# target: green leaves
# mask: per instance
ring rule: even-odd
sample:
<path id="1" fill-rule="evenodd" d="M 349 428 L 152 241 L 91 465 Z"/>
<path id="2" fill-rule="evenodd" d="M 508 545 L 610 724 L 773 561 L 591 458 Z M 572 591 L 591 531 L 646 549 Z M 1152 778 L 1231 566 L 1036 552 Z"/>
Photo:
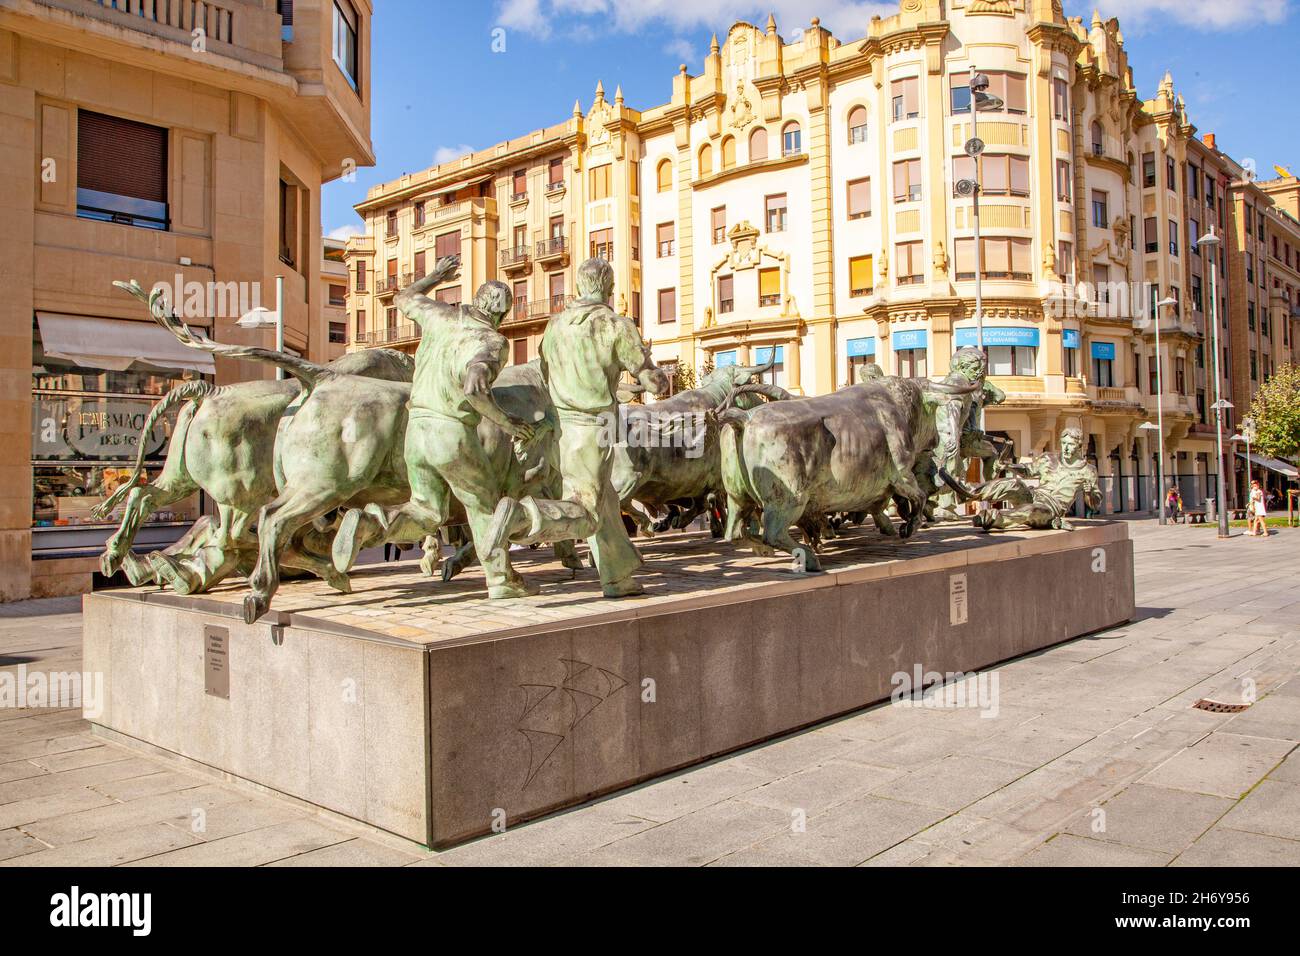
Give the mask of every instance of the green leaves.
<path id="1" fill-rule="evenodd" d="M 1300 368 L 1289 364 L 1280 367 L 1257 391 L 1251 406 L 1250 414 L 1255 420 L 1257 433 L 1254 445 L 1263 454 L 1278 458 L 1293 458 L 1300 453 Z"/>

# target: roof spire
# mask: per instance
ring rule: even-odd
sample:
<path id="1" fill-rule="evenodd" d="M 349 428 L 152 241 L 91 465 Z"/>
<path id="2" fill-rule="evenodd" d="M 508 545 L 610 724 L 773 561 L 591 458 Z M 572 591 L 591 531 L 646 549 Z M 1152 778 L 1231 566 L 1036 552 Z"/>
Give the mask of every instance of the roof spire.
<path id="1" fill-rule="evenodd" d="M 615 99 L 615 104 L 621 107 L 625 101 L 624 100 L 621 84 L 616 86 Z"/>
<path id="2" fill-rule="evenodd" d="M 1100 28 L 1103 25 L 1098 10 L 1094 8 L 1091 24 L 1092 29 Z"/>
<path id="3" fill-rule="evenodd" d="M 713 33 L 711 41 L 710 50 L 711 54 L 715 55 L 719 53 L 720 48 L 716 33 Z"/>
<path id="4" fill-rule="evenodd" d="M 598 79 L 595 92 L 595 99 L 598 103 L 604 100 L 604 92 L 603 83 Z"/>
<path id="5" fill-rule="evenodd" d="M 774 35 L 777 31 L 777 27 L 774 14 L 774 12 L 769 14 L 769 17 L 766 26 L 766 33 L 769 35 Z"/>

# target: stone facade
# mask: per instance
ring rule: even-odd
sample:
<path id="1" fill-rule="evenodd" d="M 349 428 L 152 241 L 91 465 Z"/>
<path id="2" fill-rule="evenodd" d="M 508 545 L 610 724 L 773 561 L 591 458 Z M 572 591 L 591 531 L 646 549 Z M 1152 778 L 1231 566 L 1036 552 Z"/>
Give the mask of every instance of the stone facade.
<path id="1" fill-rule="evenodd" d="M 100 413 L 130 420 L 181 372 L 163 368 L 145 390 L 121 385 L 125 373 L 83 374 L 89 359 L 34 377 L 38 357 L 54 352 L 40 325 L 103 329 L 103 339 L 140 337 L 155 328 L 135 301 L 110 286 L 115 279 L 233 291 L 240 302 L 274 307 L 275 275 L 285 275 L 285 343 L 310 357 L 328 358 L 328 331 L 321 298 L 320 184 L 374 162 L 370 139 L 370 0 L 298 0 L 290 24 L 264 0 L 219 0 L 198 5 L 170 0 L 0 0 L 0 153 L 8 169 L 29 171 L 10 178 L 0 197 L 5 223 L 0 245 L 5 294 L 0 304 L 0 448 L 0 601 L 25 597 L 41 579 L 40 557 L 72 562 L 84 589 L 106 530 L 84 522 L 73 498 L 95 496 L 103 462 L 61 458 L 47 469 L 36 446 L 46 405 L 81 408 L 82 427 Z M 127 182 L 141 167 L 134 153 L 115 154 L 111 135 L 93 152 L 92 125 L 97 122 L 110 129 L 128 127 L 159 146 L 145 160 L 161 171 L 161 201 L 141 207 Z M 272 332 L 237 328 L 240 310 L 229 305 L 208 331 L 219 340 L 272 345 Z M 269 375 L 260 366 L 217 360 L 217 383 Z M 337 55 L 337 17 L 347 17 L 353 36 Z M 77 473 L 78 487 L 67 491 L 67 472 Z M 119 458 L 134 458 L 133 436 Z M 52 419 L 52 445 L 60 423 Z"/>
<path id="2" fill-rule="evenodd" d="M 955 347 L 974 340 L 973 202 L 955 195 L 954 181 L 971 175 L 961 147 L 973 131 L 964 82 L 972 66 L 989 75 L 1003 109 L 980 113 L 984 322 L 996 380 L 1009 401 L 988 413 L 988 427 L 1013 439 L 1021 456 L 1052 447 L 1065 424 L 1082 426 L 1103 479 L 1107 512 L 1148 509 L 1155 498 L 1156 436 L 1138 426 L 1157 417 L 1150 303 L 1173 296 L 1180 304 L 1160 325 L 1167 474 L 1176 475 L 1187 503 L 1208 497 L 1216 474 L 1207 347 L 1208 267 L 1189 241 L 1190 221 L 1226 236 L 1237 230 L 1237 192 L 1249 191 L 1279 234 L 1296 228 L 1296 192 L 1248 180 L 1249 170 L 1198 137 L 1170 76 L 1145 100 L 1135 88 L 1118 20 L 1066 18 L 1053 0 L 902 0 L 897 16 L 871 19 L 865 38 L 841 41 L 816 21 L 783 37 L 772 18 L 762 27 L 740 22 L 714 43 L 698 76 L 681 67 L 669 103 L 639 111 L 599 87 L 586 113 L 576 104 L 570 120 L 375 188 L 358 207 L 367 231 L 350 245 L 352 347 L 414 342 L 415 334 L 391 309 L 391 292 L 436 255 L 436 237 L 466 256 L 462 283 L 448 294 L 466 297 L 485 278 L 517 283 L 517 311 L 506 324 L 518 360 L 534 357 L 546 317 L 572 286 L 573 268 L 589 254 L 608 255 L 618 276 L 617 303 L 640 321 L 658 359 L 697 369 L 722 362 L 765 360 L 776 349 L 776 381 L 796 393 L 823 394 L 849 381 L 853 364 L 875 360 L 889 372 L 943 374 Z M 1280 254 L 1266 266 L 1268 301 L 1280 279 L 1271 368 L 1292 354 L 1292 313 L 1299 289 Z M 1219 294 L 1234 331 L 1247 299 L 1228 248 Z M 1239 409 L 1249 402 L 1237 389 L 1237 372 L 1250 349 L 1229 336 L 1224 374 Z M 1214 181 L 1215 202 L 1206 209 L 1205 178 Z M 357 267 L 365 272 L 366 291 L 356 290 Z M 562 180 L 549 186 L 552 161 Z"/>

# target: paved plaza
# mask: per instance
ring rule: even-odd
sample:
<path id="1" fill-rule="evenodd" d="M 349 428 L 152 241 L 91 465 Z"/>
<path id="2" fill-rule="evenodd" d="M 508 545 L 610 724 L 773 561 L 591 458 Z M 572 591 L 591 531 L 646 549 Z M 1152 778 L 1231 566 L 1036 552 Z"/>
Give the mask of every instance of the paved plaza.
<path id="1" fill-rule="evenodd" d="M 1134 623 L 1006 663 L 981 676 L 982 706 L 881 705 L 437 854 L 192 767 L 135 753 L 94 737 L 77 710 L 0 708 L 0 865 L 825 865 L 1295 865 L 1300 863 L 1300 562 L 1300 532 L 1283 530 L 1264 540 L 1238 536 L 1220 543 L 1212 529 L 1134 522 L 1138 616 Z M 58 599 L 0 606 L 0 669 L 61 672 L 80 669 L 79 599 Z M 1205 699 L 1229 706 L 1208 710 L 1194 706 Z"/>

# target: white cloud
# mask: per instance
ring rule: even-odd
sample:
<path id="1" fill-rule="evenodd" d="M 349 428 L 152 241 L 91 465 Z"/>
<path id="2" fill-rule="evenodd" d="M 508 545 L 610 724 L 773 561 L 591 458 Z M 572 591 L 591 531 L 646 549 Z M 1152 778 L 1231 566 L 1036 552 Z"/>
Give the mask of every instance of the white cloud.
<path id="1" fill-rule="evenodd" d="M 1289 0 L 1097 0 L 1095 5 L 1103 18 L 1118 17 L 1124 32 L 1136 33 L 1168 27 L 1171 20 L 1183 26 L 1204 31 L 1243 28 L 1283 22 L 1289 13 Z M 1084 17 L 1085 23 L 1090 21 L 1093 6 L 1083 0 L 1074 12 Z"/>
<path id="2" fill-rule="evenodd" d="M 437 148 L 434 153 L 433 161 L 435 165 L 439 165 L 460 158 L 474 151 L 472 146 L 462 144 L 457 146 L 442 146 Z"/>
<path id="3" fill-rule="evenodd" d="M 841 39 L 855 39 L 867 35 L 871 15 L 892 16 L 899 12 L 899 0 L 689 0 L 541 0 L 497 0 L 499 25 L 541 38 L 563 39 L 588 38 L 610 28 L 629 33 L 651 24 L 660 24 L 678 32 L 709 29 L 721 35 L 735 20 L 745 20 L 763 27 L 770 11 L 776 14 L 779 31 L 788 41 L 815 16 Z M 1206 31 L 1282 23 L 1289 13 L 1291 0 L 1067 0 L 1070 11 L 1088 21 L 1095 5 L 1104 17 L 1118 16 L 1125 31 L 1135 33 L 1167 26 L 1171 23 Z"/>
<path id="4" fill-rule="evenodd" d="M 689 41 L 683 38 L 675 38 L 663 47 L 663 52 L 684 63 L 693 63 L 695 59 L 695 48 Z"/>
<path id="5" fill-rule="evenodd" d="M 763 28 L 769 12 L 775 13 L 779 30 L 788 41 L 796 30 L 806 29 L 814 15 L 840 38 L 851 39 L 866 36 L 871 15 L 891 16 L 900 12 L 897 0 L 735 0 L 636 0 L 630 3 L 623 0 L 498 0 L 498 24 L 541 37 L 561 36 L 564 32 L 556 26 L 559 19 L 586 21 L 594 19 L 619 31 L 633 32 L 649 24 L 661 24 L 678 31 L 712 29 L 720 35 L 736 20 L 745 20 Z"/>
<path id="6" fill-rule="evenodd" d="M 327 238 L 340 241 L 345 241 L 354 236 L 363 235 L 363 230 L 357 225 L 349 224 L 337 227 L 327 234 Z"/>

